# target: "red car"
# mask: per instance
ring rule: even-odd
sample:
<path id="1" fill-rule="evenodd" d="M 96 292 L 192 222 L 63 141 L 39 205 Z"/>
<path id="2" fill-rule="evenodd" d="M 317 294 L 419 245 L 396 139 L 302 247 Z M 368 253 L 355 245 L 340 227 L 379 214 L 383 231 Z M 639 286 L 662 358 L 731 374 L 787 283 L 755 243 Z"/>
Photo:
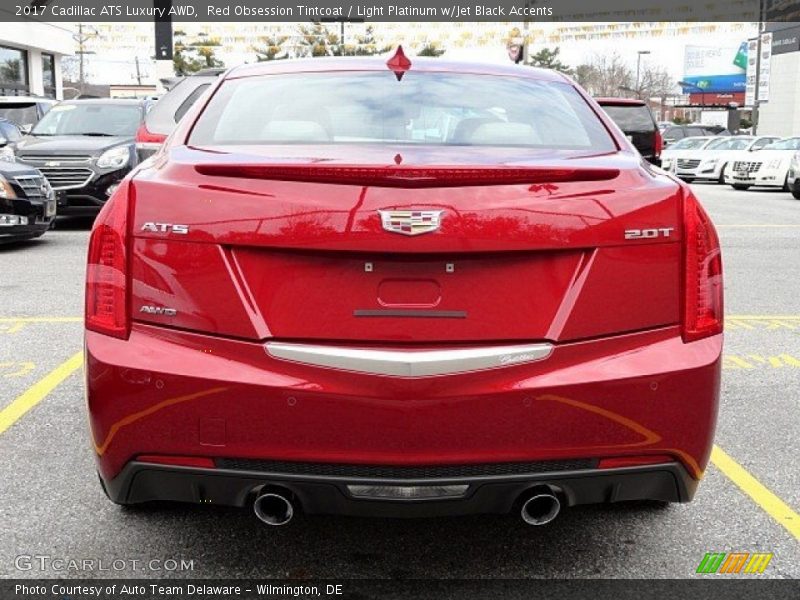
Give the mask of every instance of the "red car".
<path id="1" fill-rule="evenodd" d="M 562 506 L 643 499 L 682 503 L 691 500 L 709 459 L 718 407 L 723 320 L 721 252 L 713 224 L 687 186 L 644 162 L 596 102 L 564 75 L 537 69 L 409 60 L 399 51 L 391 60 L 364 58 L 277 62 L 238 67 L 220 77 L 204 100 L 193 107 L 152 161 L 131 173 L 101 212 L 91 234 L 86 287 L 86 382 L 91 431 L 104 490 L 115 503 L 128 504 L 159 500 L 252 507 L 263 522 L 285 524 L 296 512 L 407 517 L 518 511 L 528 524 L 552 521 Z"/>

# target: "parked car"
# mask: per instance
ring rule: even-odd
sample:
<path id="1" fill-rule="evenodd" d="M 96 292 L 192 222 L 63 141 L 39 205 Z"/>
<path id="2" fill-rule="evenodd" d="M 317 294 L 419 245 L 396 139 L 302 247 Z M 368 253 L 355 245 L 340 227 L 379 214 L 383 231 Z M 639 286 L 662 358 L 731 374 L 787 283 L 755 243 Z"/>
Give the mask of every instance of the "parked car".
<path id="1" fill-rule="evenodd" d="M 662 130 L 663 141 L 665 148 L 673 143 L 686 137 L 705 136 L 713 136 L 719 134 L 714 129 L 699 125 L 673 125 Z"/>
<path id="2" fill-rule="evenodd" d="M 682 139 L 663 149 L 661 156 L 663 170 L 674 172 L 674 158 L 680 151 L 697 150 L 702 148 L 718 138 L 705 136 L 696 136 Z"/>
<path id="3" fill-rule="evenodd" d="M 53 106 L 58 102 L 54 99 L 35 96 L 0 96 L 0 117 L 7 119 L 17 124 L 23 132 L 28 133 L 32 128 L 47 112 Z"/>
<path id="4" fill-rule="evenodd" d="M 622 98 L 596 98 L 597 101 L 626 135 L 644 158 L 656 165 L 661 166 L 660 156 L 662 149 L 662 135 L 650 109 L 644 101 L 636 99 Z"/>
<path id="5" fill-rule="evenodd" d="M 158 101 L 149 112 L 136 133 L 136 145 L 139 161 L 143 161 L 153 155 L 172 131 L 178 122 L 191 107 L 211 86 L 226 69 L 210 68 L 201 70 L 196 73 L 181 79 L 170 88 Z"/>
<path id="6" fill-rule="evenodd" d="M 56 215 L 56 204 L 53 192 L 43 175 L 38 170 L 27 166 L 0 160 L 0 243 L 14 242 L 41 237 L 50 227 Z M 8 121 L 0 119 L 0 147 L 6 146 L 11 140 L 6 136 L 9 131 L 19 134 L 18 128 Z"/>
<path id="7" fill-rule="evenodd" d="M 796 152 L 791 159 L 787 180 L 787 186 L 795 199 L 800 199 L 800 152 Z"/>
<path id="8" fill-rule="evenodd" d="M 376 57 L 278 61 L 240 66 L 216 80 L 208 103 L 194 105 L 167 141 L 157 165 L 144 162 L 122 183 L 98 216 L 90 237 L 86 281 L 85 377 L 89 418 L 103 490 L 121 505 L 163 500 L 251 507 L 269 525 L 286 524 L 295 512 L 410 516 L 514 512 L 533 525 L 548 523 L 567 505 L 641 499 L 690 501 L 709 461 L 718 406 L 722 344 L 723 294 L 720 248 L 714 226 L 689 187 L 657 169 L 643 178 L 640 157 L 597 103 L 565 75 L 548 70 L 406 58 L 400 50 L 386 62 Z"/>
<path id="9" fill-rule="evenodd" d="M 17 161 L 39 168 L 45 175 L 56 192 L 60 214 L 94 214 L 103 206 L 118 184 L 137 162 L 134 141 L 134 136 L 146 113 L 149 102 L 137 100 L 105 99 L 80 99 L 62 102 L 50 110 L 33 128 L 30 135 L 0 152 L 0 158 Z"/>
<path id="10" fill-rule="evenodd" d="M 800 148 L 800 137 L 789 137 L 772 143 L 755 153 L 742 152 L 729 160 L 729 166 L 725 173 L 725 182 L 738 190 L 746 190 L 753 186 L 778 187 L 790 192 L 789 183 L 789 174 L 790 164 L 795 154 Z"/>
<path id="11" fill-rule="evenodd" d="M 676 153 L 674 160 L 674 173 L 686 182 L 697 180 L 712 180 L 721 184 L 724 183 L 724 169 L 733 156 L 738 156 L 743 152 L 755 152 L 780 138 L 773 136 L 762 136 L 758 137 L 744 136 L 730 136 L 728 137 L 715 137 L 698 149 L 683 150 Z"/>

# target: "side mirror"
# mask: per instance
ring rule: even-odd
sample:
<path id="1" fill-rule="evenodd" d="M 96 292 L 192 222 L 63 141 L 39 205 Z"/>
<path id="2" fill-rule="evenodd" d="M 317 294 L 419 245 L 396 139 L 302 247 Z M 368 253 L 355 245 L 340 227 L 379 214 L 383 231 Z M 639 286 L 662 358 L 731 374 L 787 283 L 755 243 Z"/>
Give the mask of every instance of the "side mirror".
<path id="1" fill-rule="evenodd" d="M 30 133 L 32 129 L 33 125 L 31 124 L 24 124 L 26 125 L 22 125 L 19 127 L 21 132 L 26 135 Z"/>

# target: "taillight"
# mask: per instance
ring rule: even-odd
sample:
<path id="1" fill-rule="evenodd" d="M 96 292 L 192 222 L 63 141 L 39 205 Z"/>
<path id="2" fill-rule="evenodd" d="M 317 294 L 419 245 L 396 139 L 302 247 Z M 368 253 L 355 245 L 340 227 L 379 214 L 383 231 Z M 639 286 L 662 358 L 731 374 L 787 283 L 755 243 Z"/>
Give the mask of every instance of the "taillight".
<path id="1" fill-rule="evenodd" d="M 723 329 L 723 281 L 721 251 L 717 234 L 710 219 L 693 194 L 687 190 L 684 194 L 683 214 L 684 218 L 684 301 L 682 338 L 686 343 L 721 333 Z"/>
<path id="2" fill-rule="evenodd" d="M 223 164 L 196 165 L 196 171 L 207 176 L 251 178 L 256 179 L 366 186 L 407 188 L 447 187 L 604 181 L 616 178 L 620 169 L 605 168 L 559 167 L 490 167 L 430 166 L 422 167 L 342 164 L 334 166 L 312 164 L 251 165 Z"/>
<path id="3" fill-rule="evenodd" d="M 143 122 L 137 130 L 135 137 L 136 144 L 160 144 L 165 141 L 167 136 L 162 134 L 153 133 L 148 130 L 144 122 Z"/>
<path id="4" fill-rule="evenodd" d="M 656 128 L 654 146 L 654 153 L 655 157 L 659 158 L 663 148 L 663 138 L 660 129 Z"/>
<path id="5" fill-rule="evenodd" d="M 130 330 L 130 322 L 128 304 L 128 215 L 131 204 L 129 182 L 124 181 L 108 201 L 97 217 L 90 236 L 86 276 L 85 325 L 87 329 L 126 340 Z"/>

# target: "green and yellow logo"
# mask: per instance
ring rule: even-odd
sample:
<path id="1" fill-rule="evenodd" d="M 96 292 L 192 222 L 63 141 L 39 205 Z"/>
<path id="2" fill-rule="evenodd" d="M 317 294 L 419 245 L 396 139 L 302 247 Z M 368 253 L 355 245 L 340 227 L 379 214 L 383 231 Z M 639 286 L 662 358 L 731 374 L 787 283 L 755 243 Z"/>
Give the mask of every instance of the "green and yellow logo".
<path id="1" fill-rule="evenodd" d="M 763 573 L 773 557 L 773 553 L 706 553 L 696 570 L 697 573 L 706 574 L 738 574 L 742 573 L 749 574 L 758 574 Z"/>

